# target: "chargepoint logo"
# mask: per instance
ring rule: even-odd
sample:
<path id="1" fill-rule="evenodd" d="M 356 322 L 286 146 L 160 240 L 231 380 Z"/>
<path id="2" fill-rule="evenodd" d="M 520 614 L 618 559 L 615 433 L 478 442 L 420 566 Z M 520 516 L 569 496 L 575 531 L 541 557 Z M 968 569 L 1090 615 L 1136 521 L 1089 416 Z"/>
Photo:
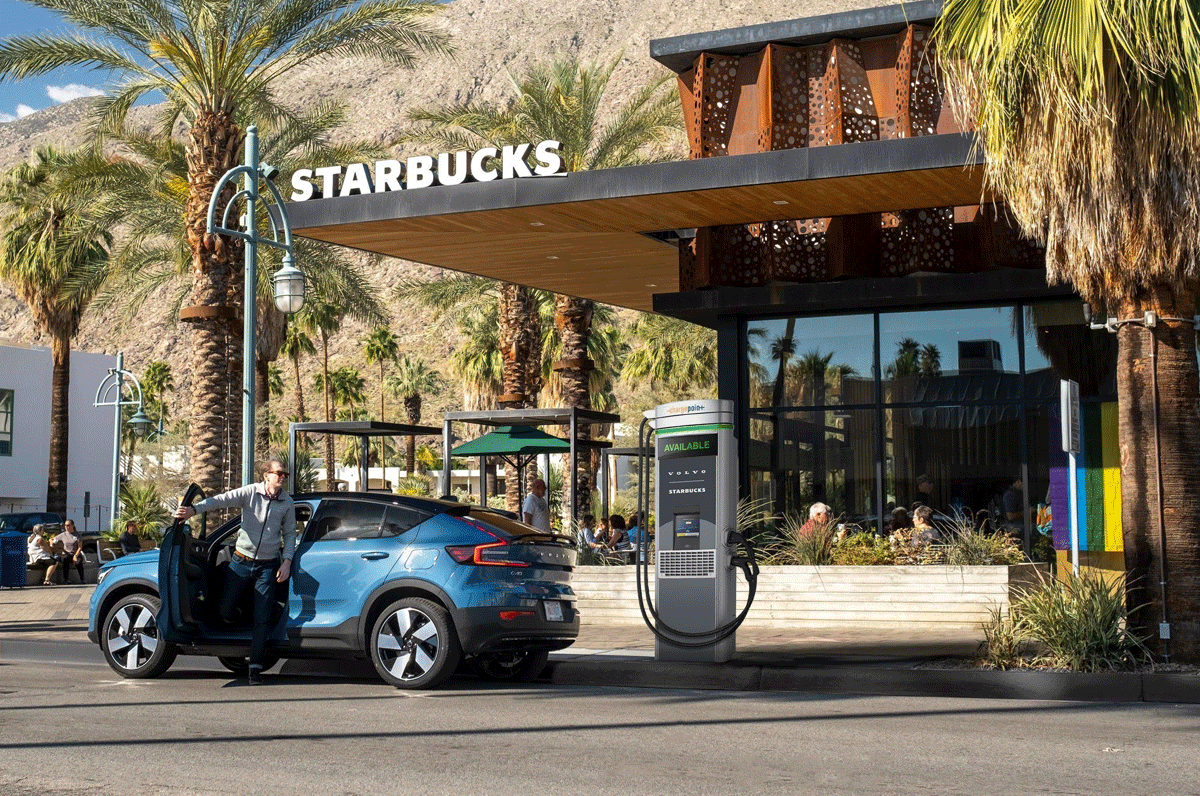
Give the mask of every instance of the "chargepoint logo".
<path id="1" fill-rule="evenodd" d="M 329 198 L 417 189 L 435 186 L 454 186 L 468 181 L 485 182 L 500 179 L 565 175 L 565 165 L 560 153 L 560 141 L 546 140 L 536 144 L 507 145 L 501 148 L 485 147 L 473 152 L 463 151 L 409 157 L 404 161 L 391 159 L 377 161 L 373 164 L 359 163 L 310 169 L 300 169 L 293 173 L 291 202 L 302 202 L 316 197 Z"/>

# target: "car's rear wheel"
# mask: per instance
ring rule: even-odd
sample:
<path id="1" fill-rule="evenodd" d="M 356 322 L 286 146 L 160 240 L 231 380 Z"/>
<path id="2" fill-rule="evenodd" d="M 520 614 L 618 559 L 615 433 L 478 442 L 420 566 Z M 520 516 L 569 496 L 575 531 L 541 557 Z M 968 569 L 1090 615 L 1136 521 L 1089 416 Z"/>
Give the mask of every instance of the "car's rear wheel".
<path id="1" fill-rule="evenodd" d="M 248 675 L 249 663 L 247 656 L 219 656 L 218 661 L 227 669 L 235 675 L 239 677 Z M 263 671 L 269 670 L 277 664 L 280 659 L 276 656 L 265 656 L 262 662 Z"/>
<path id="2" fill-rule="evenodd" d="M 483 678 L 496 681 L 527 683 L 533 681 L 544 669 L 548 661 L 549 652 L 545 651 L 516 651 L 478 655 L 475 660 L 475 668 Z"/>
<path id="3" fill-rule="evenodd" d="M 411 689 L 431 688 L 441 683 L 454 672 L 461 655 L 461 649 L 449 615 L 443 607 L 427 599 L 410 597 L 396 601 L 386 608 L 375 623 L 370 636 L 370 645 L 373 665 L 382 679 L 398 688 Z"/>
<path id="4" fill-rule="evenodd" d="M 122 598 L 113 606 L 105 619 L 101 636 L 101 646 L 106 660 L 112 669 L 123 677 L 135 679 L 157 677 L 166 671 L 176 659 L 177 647 L 162 640 L 159 636 L 156 620 L 160 605 L 158 598 L 145 594 L 133 594 Z"/>

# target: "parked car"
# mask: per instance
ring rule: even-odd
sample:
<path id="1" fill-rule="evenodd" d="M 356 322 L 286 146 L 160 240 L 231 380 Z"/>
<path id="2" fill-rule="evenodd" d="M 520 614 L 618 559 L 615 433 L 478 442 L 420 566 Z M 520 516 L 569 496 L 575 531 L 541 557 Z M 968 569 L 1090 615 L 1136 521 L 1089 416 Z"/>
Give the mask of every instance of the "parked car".
<path id="1" fill-rule="evenodd" d="M 42 524 L 44 533 L 58 534 L 63 528 L 63 519 L 58 513 L 50 512 L 21 512 L 0 515 L 0 533 L 16 531 L 20 531 L 28 535 L 36 524 Z"/>
<path id="2" fill-rule="evenodd" d="M 546 533 L 488 509 L 441 500 L 376 493 L 325 492 L 295 495 L 298 535 L 290 579 L 277 590 L 277 611 L 268 652 L 273 658 L 340 657 L 369 658 L 382 679 L 401 689 L 438 686 L 464 661 L 486 678 L 520 681 L 532 679 L 544 668 L 549 652 L 569 646 L 578 635 L 579 619 L 570 580 L 577 553 L 573 538 Z M 206 534 L 203 514 L 186 524 L 178 523 L 167 532 L 159 549 L 123 557 L 102 566 L 90 605 L 89 638 L 99 644 L 109 665 L 123 677 L 142 678 L 162 675 L 179 653 L 216 656 L 230 671 L 245 672 L 250 635 L 250 591 L 236 623 L 225 625 L 215 613 L 240 524 L 240 516 Z M 200 494 L 194 485 L 184 500 L 189 506 Z"/>

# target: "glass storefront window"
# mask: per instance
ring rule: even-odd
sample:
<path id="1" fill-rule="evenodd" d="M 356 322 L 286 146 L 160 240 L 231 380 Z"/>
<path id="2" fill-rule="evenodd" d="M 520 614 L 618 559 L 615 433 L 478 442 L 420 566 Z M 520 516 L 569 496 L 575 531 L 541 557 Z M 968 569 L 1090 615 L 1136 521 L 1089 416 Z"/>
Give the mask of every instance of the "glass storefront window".
<path id="1" fill-rule="evenodd" d="M 821 410 L 777 412 L 755 411 L 751 413 L 750 478 L 753 499 L 770 501 L 776 514 L 790 513 L 805 518 L 810 504 L 820 501 L 831 505 L 834 517 L 874 527 L 876 497 L 874 493 L 877 444 L 874 410 Z"/>
<path id="2" fill-rule="evenodd" d="M 886 504 L 911 507 L 916 503 L 922 503 L 945 515 L 988 508 L 1022 472 L 1022 432 L 1020 407 L 1015 405 L 941 405 L 915 408 L 884 410 L 884 487 Z"/>
<path id="3" fill-rule="evenodd" d="M 1092 330 L 1085 324 L 1081 304 L 1078 300 L 1032 304 L 1025 308 L 1026 397 L 1030 401 L 1058 402 L 1059 379 L 1072 379 L 1080 384 L 1080 395 L 1084 398 L 1115 398 L 1116 336 L 1102 330 Z"/>
<path id="4" fill-rule="evenodd" d="M 750 381 L 750 405 L 756 407 L 849 405 L 874 403 L 874 332 L 873 315 L 813 317 L 754 320 L 748 324 L 747 335 Z"/>
<path id="5" fill-rule="evenodd" d="M 1001 307 L 885 313 L 880 315 L 880 358 L 884 401 L 890 403 L 926 402 L 934 403 L 987 400 L 1016 400 L 1020 398 L 1020 341 L 1017 337 L 1017 310 L 1013 307 Z"/>

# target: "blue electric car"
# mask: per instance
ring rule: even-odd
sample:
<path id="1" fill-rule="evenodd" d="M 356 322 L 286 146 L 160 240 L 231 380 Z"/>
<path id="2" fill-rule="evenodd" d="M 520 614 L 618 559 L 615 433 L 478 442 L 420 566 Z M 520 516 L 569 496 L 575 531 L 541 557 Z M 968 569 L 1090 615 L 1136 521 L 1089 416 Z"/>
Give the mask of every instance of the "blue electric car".
<path id="1" fill-rule="evenodd" d="M 279 586 L 269 654 L 275 658 L 324 657 L 369 657 L 381 678 L 399 688 L 430 688 L 444 681 L 464 660 L 487 678 L 527 682 L 543 670 L 550 651 L 570 646 L 579 632 L 579 619 L 569 579 L 578 554 L 572 538 L 540 531 L 495 511 L 447 501 L 373 493 L 313 493 L 295 495 L 298 538 L 290 580 Z M 228 625 L 216 613 L 241 518 L 234 518 L 207 534 L 202 514 L 167 531 L 160 549 L 124 557 L 103 566 L 90 605 L 89 638 L 100 646 L 110 667 L 126 678 L 156 677 L 166 671 L 178 654 L 214 655 L 233 672 L 245 672 L 250 638 L 250 590 L 238 619 Z M 184 501 L 190 505 L 201 493 L 193 485 Z"/>

